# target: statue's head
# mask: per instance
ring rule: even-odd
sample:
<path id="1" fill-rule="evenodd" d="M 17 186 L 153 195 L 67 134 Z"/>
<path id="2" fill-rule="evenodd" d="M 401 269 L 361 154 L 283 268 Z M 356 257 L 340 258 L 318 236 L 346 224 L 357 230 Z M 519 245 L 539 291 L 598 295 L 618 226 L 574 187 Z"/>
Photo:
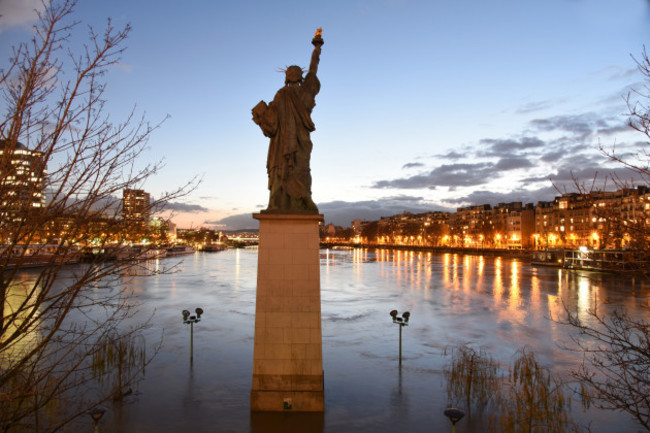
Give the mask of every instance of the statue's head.
<path id="1" fill-rule="evenodd" d="M 285 84 L 290 84 L 301 83 L 303 79 L 302 75 L 304 70 L 300 67 L 295 65 L 293 65 L 286 68 L 285 71 L 286 76 L 285 80 Z"/>

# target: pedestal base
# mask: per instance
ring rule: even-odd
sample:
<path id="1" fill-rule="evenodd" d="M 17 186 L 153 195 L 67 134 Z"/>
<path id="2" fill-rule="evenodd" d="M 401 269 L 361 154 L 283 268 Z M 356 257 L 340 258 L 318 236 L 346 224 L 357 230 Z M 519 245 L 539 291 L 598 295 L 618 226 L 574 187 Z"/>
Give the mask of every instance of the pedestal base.
<path id="1" fill-rule="evenodd" d="M 260 222 L 254 351 L 253 382 L 251 393 L 251 411 L 300 411 L 311 412 L 324 410 L 320 292 L 320 261 L 318 223 L 323 219 L 321 214 L 278 214 L 254 214 Z"/>
<path id="2" fill-rule="evenodd" d="M 297 412 L 320 412 L 324 411 L 324 394 L 323 390 L 311 392 L 309 391 L 267 391 L 251 390 L 251 411 L 259 411 L 276 412 L 280 411 Z"/>

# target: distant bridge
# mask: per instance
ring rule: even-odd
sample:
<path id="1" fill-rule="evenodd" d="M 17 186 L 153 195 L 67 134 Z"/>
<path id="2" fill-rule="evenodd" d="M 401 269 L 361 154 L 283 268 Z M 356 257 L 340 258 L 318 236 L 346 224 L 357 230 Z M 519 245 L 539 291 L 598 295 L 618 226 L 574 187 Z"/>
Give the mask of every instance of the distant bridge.
<path id="1" fill-rule="evenodd" d="M 245 244 L 246 245 L 258 245 L 259 243 L 259 237 L 257 236 L 229 236 L 228 239 L 229 242 Z"/>

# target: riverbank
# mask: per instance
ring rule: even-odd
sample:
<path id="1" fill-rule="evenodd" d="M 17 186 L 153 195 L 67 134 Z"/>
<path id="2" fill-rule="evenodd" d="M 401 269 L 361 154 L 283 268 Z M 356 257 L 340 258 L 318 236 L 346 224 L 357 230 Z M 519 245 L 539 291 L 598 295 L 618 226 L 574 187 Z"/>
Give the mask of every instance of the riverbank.
<path id="1" fill-rule="evenodd" d="M 451 247 L 418 246 L 412 245 L 399 245 L 357 244 L 326 242 L 321 242 L 321 248 L 330 248 L 334 247 L 353 248 L 382 249 L 430 252 L 438 254 L 459 254 L 485 256 L 511 258 L 517 258 L 531 262 L 534 251 L 524 250 L 502 249 L 469 248 Z"/>

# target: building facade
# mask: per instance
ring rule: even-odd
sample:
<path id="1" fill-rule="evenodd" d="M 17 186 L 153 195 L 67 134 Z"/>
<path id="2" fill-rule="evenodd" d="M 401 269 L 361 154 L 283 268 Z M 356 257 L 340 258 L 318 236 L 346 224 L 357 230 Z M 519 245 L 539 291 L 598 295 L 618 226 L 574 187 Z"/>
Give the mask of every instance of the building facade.
<path id="1" fill-rule="evenodd" d="M 354 220 L 352 224 L 354 236 L 366 244 L 470 248 L 523 249 L 565 248 L 620 249 L 650 250 L 650 186 L 639 186 L 635 188 L 625 188 L 615 191 L 597 191 L 586 194 L 568 193 L 557 197 L 552 201 L 543 201 L 536 204 L 519 202 L 501 203 L 493 207 L 488 204 L 458 208 L 455 213 L 433 212 L 414 214 L 407 212 L 373 221 Z M 365 230 L 369 226 L 375 230 Z"/>
<path id="2" fill-rule="evenodd" d="M 11 232 L 13 227 L 22 223 L 31 218 L 37 217 L 43 210 L 46 204 L 45 190 L 46 168 L 44 157 L 42 152 L 31 150 L 21 143 L 8 140 L 0 140 L 0 221 L 5 232 Z"/>
<path id="3" fill-rule="evenodd" d="M 128 236 L 137 237 L 144 235 L 147 231 L 149 224 L 151 208 L 151 198 L 150 194 L 140 189 L 123 189 L 122 210 L 122 219 L 125 223 Z"/>

